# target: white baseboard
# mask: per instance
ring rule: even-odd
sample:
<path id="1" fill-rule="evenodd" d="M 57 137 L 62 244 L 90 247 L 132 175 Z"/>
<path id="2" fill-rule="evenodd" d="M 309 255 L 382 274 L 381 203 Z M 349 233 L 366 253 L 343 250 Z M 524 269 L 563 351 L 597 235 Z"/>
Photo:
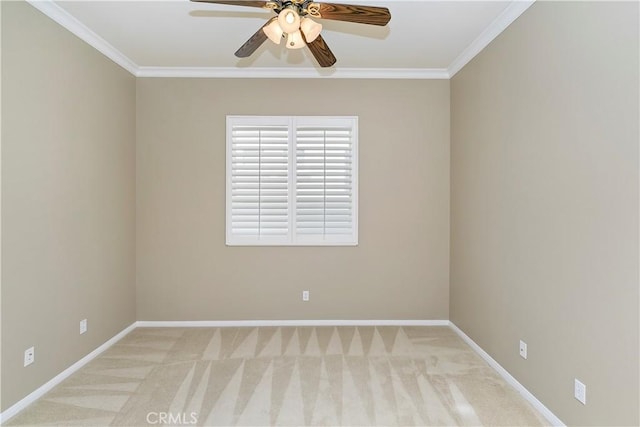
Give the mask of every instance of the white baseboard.
<path id="1" fill-rule="evenodd" d="M 137 327 L 232 327 L 287 326 L 450 326 L 457 334 L 530 403 L 554 426 L 565 426 L 565 424 L 476 343 L 454 324 L 448 320 L 245 320 L 243 321 L 137 321 L 132 324 L 71 366 L 15 404 L 0 414 L 0 424 L 7 421 L 85 365 L 117 342 Z"/>
<path id="2" fill-rule="evenodd" d="M 0 424 L 6 422 L 30 404 L 39 398 L 66 379 L 85 365 L 117 342 L 134 329 L 136 328 L 136 321 L 123 330 L 75 363 L 34 391 L 16 403 L 0 414 Z"/>
<path id="3" fill-rule="evenodd" d="M 475 351 L 494 369 L 530 403 L 542 414 L 551 425 L 556 426 L 565 426 L 565 424 L 542 403 L 495 360 L 468 336 L 452 322 L 449 322 L 451 328 Z"/>
<path id="4" fill-rule="evenodd" d="M 137 321 L 136 327 L 260 327 L 269 326 L 273 327 L 318 326 L 449 326 L 449 320 L 238 320 L 236 321 Z"/>

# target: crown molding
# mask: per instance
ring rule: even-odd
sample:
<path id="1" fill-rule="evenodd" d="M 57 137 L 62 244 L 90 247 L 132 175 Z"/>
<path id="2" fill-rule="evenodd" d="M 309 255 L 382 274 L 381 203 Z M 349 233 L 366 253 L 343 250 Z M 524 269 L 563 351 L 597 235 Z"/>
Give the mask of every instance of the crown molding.
<path id="1" fill-rule="evenodd" d="M 367 79 L 450 79 L 449 74 L 446 69 L 403 69 L 391 68 L 387 69 L 363 68 L 341 68 L 329 69 L 276 67 L 272 68 L 262 67 L 245 68 L 225 67 L 143 67 L 138 67 L 136 77 L 171 77 L 204 78 L 306 78 Z"/>
<path id="2" fill-rule="evenodd" d="M 309 67 L 305 68 L 267 67 L 244 68 L 234 67 L 165 67 L 139 66 L 125 55 L 51 0 L 27 0 L 28 3 L 81 39 L 136 77 L 170 77 L 193 78 L 305 78 L 373 79 L 450 79 L 533 4 L 536 0 L 515 0 L 446 68 L 424 68 L 420 69 L 402 68 L 343 68 L 321 69 Z M 404 0 L 408 1 L 425 1 L 423 0 Z"/>
<path id="3" fill-rule="evenodd" d="M 512 23 L 530 7 L 536 0 L 514 0 L 469 46 L 451 63 L 447 70 L 450 77 L 451 78 L 476 56 Z"/>
<path id="4" fill-rule="evenodd" d="M 275 67 L 270 68 L 264 67 L 247 68 L 231 67 L 159 67 L 139 66 L 133 61 L 94 32 L 58 5 L 52 0 L 27 0 L 31 5 L 113 61 L 137 77 L 209 78 L 305 78 L 372 79 L 450 79 L 447 69 L 373 68 L 343 68 L 321 69 L 309 67 L 305 68 Z"/>
<path id="5" fill-rule="evenodd" d="M 123 68 L 135 76 L 139 67 L 130 59 L 66 11 L 51 0 L 27 0 L 27 2 L 44 14 L 81 39 Z"/>

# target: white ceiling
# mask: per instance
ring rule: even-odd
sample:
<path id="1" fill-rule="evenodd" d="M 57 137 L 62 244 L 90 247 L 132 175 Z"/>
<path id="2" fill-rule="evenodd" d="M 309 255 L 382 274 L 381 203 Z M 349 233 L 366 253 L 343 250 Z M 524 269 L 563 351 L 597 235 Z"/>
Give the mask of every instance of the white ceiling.
<path id="1" fill-rule="evenodd" d="M 339 61 L 331 70 L 320 70 L 308 49 L 289 50 L 268 40 L 248 59 L 235 58 L 234 52 L 274 13 L 257 8 L 196 3 L 187 0 L 173 1 L 31 1 L 32 4 L 135 74 L 146 75 L 162 72 L 171 75 L 220 72 L 253 75 L 262 71 L 277 74 L 280 69 L 289 76 L 298 71 L 327 76 L 352 73 L 401 74 L 408 76 L 446 78 L 453 74 L 525 10 L 532 2 L 505 1 L 337 0 L 333 2 L 389 7 L 392 17 L 390 23 L 383 27 L 318 19 L 323 25 L 323 37 Z"/>

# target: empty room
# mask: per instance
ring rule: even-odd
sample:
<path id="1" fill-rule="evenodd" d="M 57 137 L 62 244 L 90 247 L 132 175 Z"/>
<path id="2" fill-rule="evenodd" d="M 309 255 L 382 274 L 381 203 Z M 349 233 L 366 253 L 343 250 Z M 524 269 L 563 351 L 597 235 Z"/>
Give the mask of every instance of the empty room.
<path id="1" fill-rule="evenodd" d="M 454 426 L 635 426 L 640 425 L 640 3 L 633 1 L 222 0 L 108 1 L 13 0 L 0 2 L 1 47 L 0 114 L 0 424 L 10 426 L 56 425 L 105 426 L 199 425 Z"/>

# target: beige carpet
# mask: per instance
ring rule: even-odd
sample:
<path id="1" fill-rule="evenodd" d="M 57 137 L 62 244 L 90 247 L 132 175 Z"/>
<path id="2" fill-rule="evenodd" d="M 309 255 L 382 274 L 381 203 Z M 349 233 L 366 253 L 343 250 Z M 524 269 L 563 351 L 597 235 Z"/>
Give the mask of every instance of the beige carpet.
<path id="1" fill-rule="evenodd" d="M 541 425 L 546 422 L 533 408 L 448 327 L 262 327 L 258 328 L 138 328 L 10 421 L 8 425 L 74 425 L 93 426 L 196 425 L 291 426 L 314 425 Z"/>

